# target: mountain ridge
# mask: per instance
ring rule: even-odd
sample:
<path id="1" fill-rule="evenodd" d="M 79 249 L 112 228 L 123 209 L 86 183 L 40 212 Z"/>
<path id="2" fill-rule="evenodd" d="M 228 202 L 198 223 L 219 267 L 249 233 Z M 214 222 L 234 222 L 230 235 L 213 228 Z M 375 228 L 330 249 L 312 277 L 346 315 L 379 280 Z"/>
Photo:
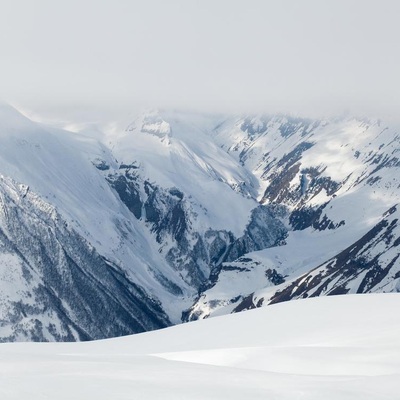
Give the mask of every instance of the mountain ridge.
<path id="1" fill-rule="evenodd" d="M 283 116 L 251 116 L 207 115 L 173 112 L 153 112 L 135 117 L 124 129 L 114 125 L 113 131 L 104 132 L 100 129 L 72 133 L 34 122 L 7 107 L 0 109 L 0 135 L 3 145 L 0 149 L 0 172 L 15 185 L 28 188 L 28 199 L 38 196 L 58 213 L 82 246 L 89 246 L 108 275 L 108 284 L 96 288 L 92 295 L 102 298 L 112 284 L 118 299 L 109 319 L 118 318 L 117 307 L 126 307 L 127 293 L 136 304 L 131 306 L 132 320 L 122 331 L 101 331 L 80 337 L 66 336 L 70 340 L 114 336 L 247 309 L 286 299 L 312 295 L 310 285 L 300 285 L 295 295 L 286 295 L 303 279 L 310 280 L 314 270 L 344 257 L 343 267 L 330 272 L 326 268 L 321 283 L 344 278 L 346 261 L 354 264 L 346 285 L 353 288 L 361 275 L 357 270 L 357 260 L 370 258 L 362 273 L 375 278 L 376 284 L 362 291 L 398 291 L 398 258 L 388 256 L 397 246 L 397 224 L 389 221 L 397 215 L 382 217 L 383 213 L 400 203 L 400 183 L 397 177 L 399 134 L 379 121 L 348 119 L 323 121 Z M 28 340 L 54 340 L 60 334 L 35 336 L 28 331 L 21 335 Z M 41 244 L 41 251 L 26 247 L 24 258 L 29 259 L 34 251 L 44 258 L 49 244 Z M 75 287 L 66 281 L 58 295 L 62 302 L 66 299 L 60 293 L 74 292 Z M 23 204 L 20 218 L 29 226 L 29 204 Z M 74 262 L 84 274 L 95 266 L 90 263 L 84 267 L 79 260 Z M 358 252 L 344 251 L 360 241 L 370 250 L 357 247 Z M 5 277 L 0 283 L 6 292 L 10 286 Z M 34 244 L 34 234 L 28 231 L 26 238 Z M 9 223 L 8 215 L 4 215 L 1 229 Z M 63 249 L 69 242 L 64 235 L 60 244 Z M 328 291 L 320 290 L 319 295 L 336 293 L 334 289 Z M 53 224 L 48 214 L 43 224 Z M 86 325 L 78 317 L 74 323 Z M 0 330 L 0 338 L 10 337 Z M 382 273 L 389 265 L 392 272 Z M 23 315 L 14 305 L 15 314 Z M 375 229 L 376 235 L 367 234 Z M 53 319 L 58 320 L 56 310 Z"/>

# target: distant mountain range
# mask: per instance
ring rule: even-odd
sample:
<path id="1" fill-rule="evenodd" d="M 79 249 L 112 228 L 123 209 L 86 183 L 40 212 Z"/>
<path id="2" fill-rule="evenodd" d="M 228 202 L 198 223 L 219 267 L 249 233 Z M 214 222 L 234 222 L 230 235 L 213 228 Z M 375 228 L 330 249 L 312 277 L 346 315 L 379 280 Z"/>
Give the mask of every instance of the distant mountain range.
<path id="1" fill-rule="evenodd" d="M 137 114 L 130 122 L 113 125 L 113 129 L 83 127 L 79 134 L 33 122 L 8 105 L 0 105 L 0 341 L 64 341 L 97 339 L 151 330 L 186 321 L 245 310 L 291 299 L 336 294 L 378 292 L 398 292 L 400 288 L 400 230 L 398 222 L 400 191 L 400 137 L 396 129 L 380 121 L 345 118 L 320 121 L 279 115 L 237 116 L 155 111 Z"/>

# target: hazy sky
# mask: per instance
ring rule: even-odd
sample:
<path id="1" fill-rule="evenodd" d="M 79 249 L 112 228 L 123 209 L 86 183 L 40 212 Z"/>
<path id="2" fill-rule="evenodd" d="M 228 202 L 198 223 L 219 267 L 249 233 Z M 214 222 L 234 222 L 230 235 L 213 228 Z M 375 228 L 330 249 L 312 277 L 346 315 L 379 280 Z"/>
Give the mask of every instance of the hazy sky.
<path id="1" fill-rule="evenodd" d="M 126 111 L 139 105 L 199 109 L 214 111 L 283 111 L 311 115 L 349 110 L 356 113 L 395 114 L 400 110 L 400 1 L 336 0 L 158 0 L 0 0 L 0 87 L 3 99 L 42 112 L 76 115 L 85 113 Z"/>

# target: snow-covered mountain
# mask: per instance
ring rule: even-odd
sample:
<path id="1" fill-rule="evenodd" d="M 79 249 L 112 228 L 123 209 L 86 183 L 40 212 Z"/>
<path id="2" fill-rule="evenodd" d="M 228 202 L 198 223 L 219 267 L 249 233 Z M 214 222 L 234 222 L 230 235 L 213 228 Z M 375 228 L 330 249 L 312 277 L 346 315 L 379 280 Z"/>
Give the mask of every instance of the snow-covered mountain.
<path id="1" fill-rule="evenodd" d="M 340 293 L 397 291 L 399 281 L 397 210 L 400 194 L 398 168 L 399 137 L 396 130 L 378 121 L 347 119 L 317 121 L 281 116 L 231 116 L 157 111 L 138 113 L 129 122 L 71 132 L 31 121 L 9 106 L 1 105 L 0 110 L 0 201 L 1 205 L 0 292 L 0 339 L 5 340 L 79 340 L 115 336 L 163 327 L 185 321 L 252 308 L 294 298 Z"/>
<path id="2" fill-rule="evenodd" d="M 28 186 L 18 185 L 6 178 L 0 178 L 0 218 L 1 228 L 0 233 L 1 293 L 1 322 L 2 334 L 1 341 L 28 340 L 85 340 L 127 334 L 133 330 L 142 331 L 163 327 L 169 324 L 169 320 L 159 303 L 148 296 L 138 285 L 127 278 L 123 270 L 100 255 L 88 242 L 66 223 L 54 207 L 47 203 L 31 192 Z"/>
<path id="3" fill-rule="evenodd" d="M 262 204 L 277 204 L 288 207 L 289 232 L 285 246 L 269 248 L 223 264 L 217 276 L 213 276 L 208 289 L 202 293 L 186 315 L 186 319 L 201 318 L 209 315 L 243 310 L 293 298 L 330 294 L 398 291 L 399 270 L 400 266 L 397 260 L 396 217 L 400 186 L 398 170 L 399 165 L 400 139 L 396 129 L 384 126 L 381 121 L 346 119 L 327 121 L 314 121 L 277 116 L 273 117 L 258 116 L 228 120 L 221 124 L 211 133 L 217 142 L 242 165 L 246 167 L 259 181 L 258 201 Z M 319 290 L 310 291 L 310 286 L 304 282 L 312 282 L 311 287 L 318 286 Z M 237 283 L 240 279 L 242 290 L 237 290 Z M 388 220 L 389 213 L 394 215 Z"/>

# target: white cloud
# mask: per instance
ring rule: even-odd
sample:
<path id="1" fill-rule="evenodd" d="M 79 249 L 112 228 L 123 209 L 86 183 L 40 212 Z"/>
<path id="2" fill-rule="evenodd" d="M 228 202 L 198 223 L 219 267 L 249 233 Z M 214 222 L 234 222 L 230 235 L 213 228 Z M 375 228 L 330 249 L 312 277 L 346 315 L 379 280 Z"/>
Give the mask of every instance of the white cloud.
<path id="1" fill-rule="evenodd" d="M 400 28 L 397 19 L 400 9 L 398 1 L 316 0 L 249 1 L 227 0 L 173 0 L 167 1 L 89 0 L 81 1 L 21 0 L 13 2 L 3 2 L 0 18 L 0 86 L 5 99 L 39 110 L 95 108 L 105 110 L 126 110 L 139 104 L 146 105 L 224 110 L 287 111 L 312 115 L 349 110 L 377 114 L 395 114 L 400 104 L 400 86 L 398 82 L 398 68 L 400 57 L 397 51 Z"/>

